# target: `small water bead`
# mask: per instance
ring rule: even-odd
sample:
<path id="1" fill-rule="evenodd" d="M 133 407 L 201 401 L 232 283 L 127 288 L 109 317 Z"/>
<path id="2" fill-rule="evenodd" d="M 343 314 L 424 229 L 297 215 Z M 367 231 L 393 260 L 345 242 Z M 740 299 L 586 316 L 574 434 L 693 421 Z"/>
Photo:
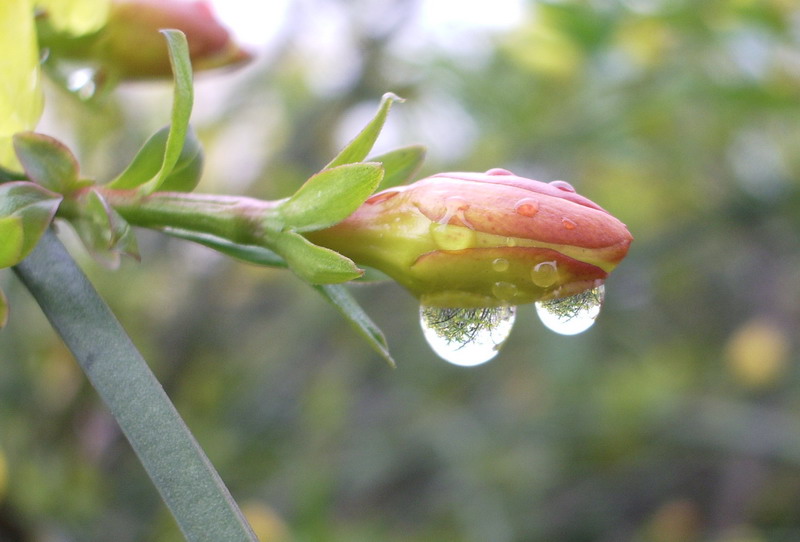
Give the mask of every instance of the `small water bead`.
<path id="1" fill-rule="evenodd" d="M 510 265 L 508 260 L 504 258 L 496 258 L 492 263 L 492 267 L 495 271 L 500 272 L 504 272 L 508 270 Z"/>
<path id="2" fill-rule="evenodd" d="M 476 232 L 469 228 L 458 226 L 453 226 L 446 224 L 432 223 L 429 228 L 430 233 L 435 244 L 440 250 L 455 251 L 471 248 L 475 245 L 477 238 Z"/>
<path id="3" fill-rule="evenodd" d="M 510 301 L 517 295 L 518 289 L 516 285 L 512 283 L 504 281 L 497 281 L 492 287 L 492 294 L 498 299 L 502 301 Z"/>
<path id="4" fill-rule="evenodd" d="M 563 219 L 562 217 L 562 224 L 565 229 L 570 230 L 574 230 L 577 226 L 576 222 L 568 218 L 564 217 Z"/>
<path id="5" fill-rule="evenodd" d="M 576 191 L 574 187 L 569 183 L 565 181 L 561 180 L 556 180 L 549 183 L 550 185 L 567 192 L 575 193 Z"/>
<path id="6" fill-rule="evenodd" d="M 537 199 L 531 198 L 524 198 L 515 204 L 515 212 L 520 215 L 528 217 L 532 217 L 538 213 L 539 209 L 539 203 Z"/>
<path id="7" fill-rule="evenodd" d="M 596 287 L 566 298 L 537 302 L 535 303 L 538 316 L 544 325 L 555 332 L 564 335 L 573 335 L 578 334 L 590 328 L 594 323 L 601 310 L 605 292 L 603 284 Z"/>
<path id="8" fill-rule="evenodd" d="M 430 307 L 423 304 L 420 308 L 420 321 L 424 336 L 435 353 L 446 361 L 459 366 L 475 366 L 486 362 L 495 357 L 511 332 L 516 317 L 516 307 L 506 306 L 471 309 Z"/>
<path id="9" fill-rule="evenodd" d="M 556 261 L 545 261 L 534 266 L 531 272 L 531 279 L 533 283 L 540 287 L 545 288 L 552 286 L 558 282 L 559 278 Z"/>
<path id="10" fill-rule="evenodd" d="M 488 175 L 497 176 L 514 176 L 514 174 L 510 171 L 506 169 L 500 168 L 493 168 L 486 171 L 487 176 Z"/>

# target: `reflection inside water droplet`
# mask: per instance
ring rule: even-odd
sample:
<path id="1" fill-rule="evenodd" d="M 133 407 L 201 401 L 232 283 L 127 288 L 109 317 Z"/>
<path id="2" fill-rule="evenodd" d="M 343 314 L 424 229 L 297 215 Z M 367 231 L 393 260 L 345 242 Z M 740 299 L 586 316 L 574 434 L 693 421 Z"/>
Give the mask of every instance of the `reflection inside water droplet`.
<path id="1" fill-rule="evenodd" d="M 570 297 L 546 301 L 540 301 L 535 303 L 538 316 L 544 325 L 555 332 L 564 335 L 573 335 L 581 333 L 593 325 L 603 304 L 605 289 L 603 284 Z"/>
<path id="2" fill-rule="evenodd" d="M 423 304 L 420 308 L 420 320 L 424 336 L 435 353 L 452 364 L 463 366 L 475 366 L 486 362 L 495 357 L 509 335 L 515 321 L 516 307 L 510 306 L 492 307 L 472 309 L 431 307 Z"/>

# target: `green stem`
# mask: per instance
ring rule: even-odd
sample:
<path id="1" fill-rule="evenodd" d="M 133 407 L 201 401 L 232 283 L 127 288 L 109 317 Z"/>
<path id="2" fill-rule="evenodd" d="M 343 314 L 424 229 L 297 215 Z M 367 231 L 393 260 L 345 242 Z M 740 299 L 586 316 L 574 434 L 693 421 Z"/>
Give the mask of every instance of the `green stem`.
<path id="1" fill-rule="evenodd" d="M 274 216 L 273 211 L 279 202 L 265 201 L 246 197 L 224 196 L 175 192 L 157 192 L 148 196 L 134 190 L 116 190 L 99 187 L 95 188 L 115 210 L 132 225 L 156 229 L 170 228 L 210 234 L 239 244 L 262 245 L 266 227 Z M 73 202 L 65 201 L 58 213 L 67 218 L 74 212 L 72 208 Z"/>
<path id="2" fill-rule="evenodd" d="M 53 326 L 61 336 L 120 426 L 179 525 L 187 540 L 191 542 L 258 542 L 256 538 L 221 479 L 183 421 L 161 386 L 119 323 L 52 231 L 48 230 L 30 255 L 14 268 L 16 273 L 34 297 Z"/>

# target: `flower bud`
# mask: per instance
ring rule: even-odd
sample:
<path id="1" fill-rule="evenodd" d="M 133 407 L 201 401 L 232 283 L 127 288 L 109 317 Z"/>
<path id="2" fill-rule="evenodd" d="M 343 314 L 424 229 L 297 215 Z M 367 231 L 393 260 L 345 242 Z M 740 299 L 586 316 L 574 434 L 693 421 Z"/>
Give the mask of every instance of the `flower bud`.
<path id="1" fill-rule="evenodd" d="M 548 184 L 520 177 L 500 168 L 483 173 L 447 173 L 435 175 L 407 186 L 387 189 L 372 196 L 346 220 L 328 229 L 307 234 L 311 241 L 340 252 L 357 262 L 383 271 L 431 306 L 454 307 L 482 307 L 509 304 L 514 305 L 570 296 L 602 284 L 608 274 L 625 256 L 632 239 L 625 225 L 595 203 L 577 194 L 567 182 L 557 181 Z"/>
<path id="2" fill-rule="evenodd" d="M 203 0 L 188 2 L 172 0 L 116 0 L 112 5 L 107 24 L 100 32 L 87 55 L 99 61 L 115 75 L 124 79 L 168 77 L 172 74 L 166 44 L 159 30 L 174 27 L 186 34 L 194 70 L 201 70 L 235 64 L 249 59 L 250 55 L 235 43 L 228 32 L 215 17 L 209 5 Z"/>

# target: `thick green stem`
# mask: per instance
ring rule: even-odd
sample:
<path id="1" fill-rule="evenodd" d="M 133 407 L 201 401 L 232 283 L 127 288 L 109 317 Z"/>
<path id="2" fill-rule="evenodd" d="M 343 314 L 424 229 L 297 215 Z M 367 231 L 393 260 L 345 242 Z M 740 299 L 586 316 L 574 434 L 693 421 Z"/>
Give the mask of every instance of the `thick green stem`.
<path id="1" fill-rule="evenodd" d="M 120 215 L 133 225 L 155 229 L 170 228 L 210 234 L 240 244 L 262 245 L 266 226 L 274 215 L 273 211 L 278 202 L 258 200 L 253 198 L 172 192 L 158 192 L 147 196 L 133 190 L 113 190 L 100 187 L 96 189 Z M 68 217 L 71 211 L 68 203 L 58 212 Z"/>

